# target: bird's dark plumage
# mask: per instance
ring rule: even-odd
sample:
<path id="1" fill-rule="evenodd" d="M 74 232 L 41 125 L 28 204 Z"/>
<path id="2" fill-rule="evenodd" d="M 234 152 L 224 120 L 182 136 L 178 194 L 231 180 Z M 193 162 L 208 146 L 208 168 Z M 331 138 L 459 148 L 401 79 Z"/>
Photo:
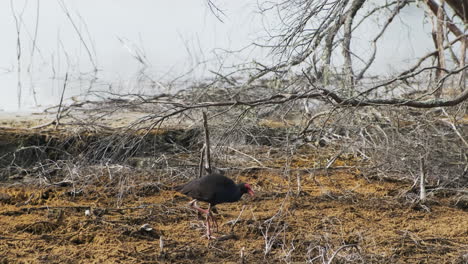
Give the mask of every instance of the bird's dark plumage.
<path id="1" fill-rule="evenodd" d="M 213 173 L 203 177 L 189 182 L 183 185 L 178 186 L 173 189 L 195 199 L 189 203 L 190 207 L 206 215 L 206 235 L 208 239 L 213 238 L 211 234 L 211 225 L 213 224 L 218 229 L 216 218 L 211 213 L 212 207 L 220 203 L 235 202 L 239 200 L 244 193 L 249 193 L 252 197 L 254 194 L 249 184 L 242 183 L 236 184 L 230 179 L 220 174 Z M 208 202 L 210 206 L 206 210 L 201 208 L 196 205 L 196 200 Z"/>
<path id="2" fill-rule="evenodd" d="M 197 200 L 207 202 L 214 206 L 217 204 L 235 202 L 239 200 L 245 192 L 253 196 L 253 192 L 250 185 L 244 183 L 236 184 L 230 179 L 220 174 L 210 174 L 203 177 L 189 182 L 183 185 L 178 186 L 174 188 L 177 191 L 193 198 Z"/>

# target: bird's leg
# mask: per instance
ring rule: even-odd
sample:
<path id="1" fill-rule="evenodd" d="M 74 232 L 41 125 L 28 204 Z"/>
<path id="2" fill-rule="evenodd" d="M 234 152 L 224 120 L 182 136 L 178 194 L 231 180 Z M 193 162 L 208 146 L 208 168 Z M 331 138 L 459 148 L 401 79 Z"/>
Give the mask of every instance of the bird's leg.
<path id="1" fill-rule="evenodd" d="M 212 238 L 211 233 L 210 224 L 209 217 L 207 214 L 206 223 L 206 235 L 208 239 L 211 239 Z"/>
<path id="2" fill-rule="evenodd" d="M 206 226 L 207 230 L 206 237 L 207 235 L 208 239 L 214 238 L 216 237 L 211 236 L 211 227 L 210 220 L 215 223 L 216 228 L 217 228 L 217 224 L 210 211 L 211 207 L 211 203 L 209 206 L 207 210 L 198 207 L 196 198 L 189 203 L 189 206 L 193 208 L 199 212 L 206 215 Z"/>
<path id="3" fill-rule="evenodd" d="M 211 229 L 210 218 L 212 222 L 216 222 L 215 221 L 212 214 L 211 213 L 211 204 L 209 204 L 207 211 L 206 217 L 206 221 L 207 233 L 206 235 L 208 239 L 214 238 L 216 237 L 211 236 Z"/>
<path id="4" fill-rule="evenodd" d="M 216 228 L 216 232 L 219 232 L 218 225 L 216 218 L 211 212 L 211 209 L 209 212 L 212 222 L 213 223 L 215 228 Z"/>
<path id="5" fill-rule="evenodd" d="M 208 214 L 208 210 L 203 209 L 199 207 L 198 206 L 196 202 L 198 201 L 195 199 L 193 200 L 189 203 L 189 206 L 206 215 Z"/>

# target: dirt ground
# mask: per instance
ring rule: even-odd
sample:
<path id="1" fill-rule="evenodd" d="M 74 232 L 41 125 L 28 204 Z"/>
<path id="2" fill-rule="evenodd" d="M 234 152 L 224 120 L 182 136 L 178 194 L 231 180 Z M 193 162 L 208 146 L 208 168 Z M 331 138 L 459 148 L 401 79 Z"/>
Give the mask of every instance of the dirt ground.
<path id="1" fill-rule="evenodd" d="M 186 206 L 190 199 L 173 191 L 171 187 L 184 182 L 179 178 L 165 178 L 156 171 L 151 173 L 127 167 L 119 173 L 110 173 L 106 167 L 89 167 L 86 176 L 76 183 L 65 182 L 58 187 L 32 181 L 11 179 L 0 183 L 0 263 L 279 263 L 468 263 L 468 200 L 463 192 L 429 192 L 427 202 L 421 204 L 411 182 L 392 181 L 365 177 L 358 170 L 346 168 L 345 161 L 338 160 L 335 165 L 343 169 L 294 172 L 284 175 L 279 171 L 260 170 L 228 175 L 238 181 L 250 183 L 257 194 L 254 198 L 245 197 L 238 203 L 218 205 L 219 232 L 214 234 L 219 239 L 207 240 L 204 236 L 203 219 Z M 37 115 L 32 117 L 9 115 L 10 119 L 3 116 L 2 126 L 11 129 L 37 126 L 48 122 L 54 117 Z M 314 153 L 292 159 L 292 167 L 309 168 L 311 164 L 323 158 Z M 278 155 L 276 164 L 266 164 L 273 167 L 286 163 Z"/>
<path id="2" fill-rule="evenodd" d="M 110 179 L 105 178 L 95 179 L 98 183 L 76 191 L 75 187 L 33 187 L 20 184 L 3 184 L 0 191 L 0 263 L 246 263 L 284 262 L 337 263 L 468 263 L 468 213 L 465 207 L 455 207 L 454 197 L 432 196 L 424 206 L 410 201 L 417 195 L 410 192 L 411 186 L 404 183 L 366 179 L 354 171 L 337 171 L 298 175 L 291 178 L 265 172 L 255 172 L 232 175 L 236 180 L 250 183 L 256 192 L 255 198 L 245 197 L 239 203 L 218 205 L 219 233 L 215 234 L 219 239 L 209 241 L 203 237 L 204 229 L 201 218 L 187 207 L 188 198 L 171 190 L 169 184 L 147 182 L 153 175 L 133 175 L 132 191 L 124 197 L 116 197 L 116 190 L 108 187 Z M 302 187 L 297 188 L 298 176 Z M 145 223 L 147 228 L 141 228 Z"/>

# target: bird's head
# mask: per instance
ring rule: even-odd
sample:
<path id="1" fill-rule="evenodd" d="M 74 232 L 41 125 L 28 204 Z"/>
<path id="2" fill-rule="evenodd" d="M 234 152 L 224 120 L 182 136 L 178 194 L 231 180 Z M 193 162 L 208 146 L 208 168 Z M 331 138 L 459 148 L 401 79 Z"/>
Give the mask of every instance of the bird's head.
<path id="1" fill-rule="evenodd" d="M 247 193 L 252 196 L 254 196 L 254 192 L 249 184 L 245 183 L 242 183 L 240 187 L 242 194 Z"/>

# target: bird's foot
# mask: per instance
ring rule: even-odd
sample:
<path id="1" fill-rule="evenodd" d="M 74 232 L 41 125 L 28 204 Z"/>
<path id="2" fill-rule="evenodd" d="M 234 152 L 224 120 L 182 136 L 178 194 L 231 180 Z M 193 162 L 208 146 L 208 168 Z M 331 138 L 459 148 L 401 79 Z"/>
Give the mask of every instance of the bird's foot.
<path id="1" fill-rule="evenodd" d="M 209 209 L 207 214 L 206 221 L 206 235 L 205 235 L 208 239 L 208 240 L 212 239 L 216 239 L 216 237 L 212 236 L 211 233 L 211 227 L 210 218 L 212 218 L 212 216 L 210 212 L 209 213 Z"/>
<path id="2" fill-rule="evenodd" d="M 205 237 L 209 239 L 207 240 L 216 239 L 217 239 L 217 237 L 210 235 L 206 234 L 202 236 L 202 238 Z"/>
<path id="3" fill-rule="evenodd" d="M 219 229 L 217 221 L 215 216 L 211 213 L 210 212 L 207 216 L 207 221 L 211 221 L 211 222 L 216 230 L 215 232 L 219 232 Z"/>

